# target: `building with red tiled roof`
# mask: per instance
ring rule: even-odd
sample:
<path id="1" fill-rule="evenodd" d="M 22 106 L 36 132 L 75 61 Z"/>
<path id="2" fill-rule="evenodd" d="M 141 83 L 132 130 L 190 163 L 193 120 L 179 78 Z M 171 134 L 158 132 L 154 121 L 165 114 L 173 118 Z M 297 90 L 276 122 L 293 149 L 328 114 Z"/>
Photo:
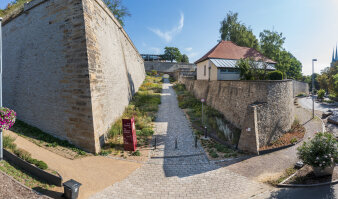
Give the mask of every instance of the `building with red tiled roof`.
<path id="1" fill-rule="evenodd" d="M 240 80 L 240 74 L 239 70 L 236 66 L 238 60 L 243 59 L 250 58 L 255 60 L 257 64 L 263 68 L 263 65 L 267 66 L 267 70 L 275 70 L 275 66 L 276 62 L 272 60 L 267 58 L 255 49 L 246 47 L 241 47 L 230 41 L 221 41 L 207 53 L 202 57 L 195 62 L 197 66 L 197 79 L 202 80 Z"/>

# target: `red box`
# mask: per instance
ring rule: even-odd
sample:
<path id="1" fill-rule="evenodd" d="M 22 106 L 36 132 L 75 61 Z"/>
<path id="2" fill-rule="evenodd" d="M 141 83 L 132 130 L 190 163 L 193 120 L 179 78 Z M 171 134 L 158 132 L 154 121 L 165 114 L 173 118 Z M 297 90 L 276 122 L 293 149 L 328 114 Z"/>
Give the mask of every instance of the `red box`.
<path id="1" fill-rule="evenodd" d="M 124 150 L 129 151 L 134 151 L 136 150 L 137 142 L 136 133 L 135 122 L 134 117 L 130 119 L 122 119 L 123 134 L 124 146 Z"/>

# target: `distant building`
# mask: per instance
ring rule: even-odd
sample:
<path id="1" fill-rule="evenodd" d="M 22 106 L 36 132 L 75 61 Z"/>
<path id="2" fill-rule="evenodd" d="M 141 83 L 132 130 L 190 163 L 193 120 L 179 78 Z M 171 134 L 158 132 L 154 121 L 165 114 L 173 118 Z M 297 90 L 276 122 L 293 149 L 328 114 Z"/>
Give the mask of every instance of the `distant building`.
<path id="1" fill-rule="evenodd" d="M 267 65 L 267 70 L 275 70 L 275 64 L 277 63 L 272 60 L 267 58 L 255 49 L 246 47 L 241 47 L 230 41 L 221 41 L 207 53 L 202 57 L 195 62 L 197 66 L 197 80 L 240 80 L 240 72 L 236 65 L 239 59 L 252 58 L 256 61 L 258 65 L 263 67 L 262 59 Z"/>
<path id="2" fill-rule="evenodd" d="M 333 49 L 332 59 L 331 66 L 338 65 L 338 48 L 336 44 L 336 50 Z"/>

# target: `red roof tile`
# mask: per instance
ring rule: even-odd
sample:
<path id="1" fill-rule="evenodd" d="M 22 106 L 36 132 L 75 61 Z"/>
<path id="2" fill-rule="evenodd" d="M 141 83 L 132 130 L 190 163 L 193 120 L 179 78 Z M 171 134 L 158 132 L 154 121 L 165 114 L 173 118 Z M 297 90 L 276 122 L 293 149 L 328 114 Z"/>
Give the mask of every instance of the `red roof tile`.
<path id="1" fill-rule="evenodd" d="M 202 57 L 194 63 L 196 64 L 205 60 L 209 58 L 230 59 L 234 60 L 238 60 L 242 58 L 244 59 L 247 58 L 254 58 L 256 61 L 263 60 L 268 63 L 277 63 L 272 60 L 267 58 L 262 54 L 253 48 L 243 47 L 237 45 L 231 41 L 221 41 L 207 53 Z"/>

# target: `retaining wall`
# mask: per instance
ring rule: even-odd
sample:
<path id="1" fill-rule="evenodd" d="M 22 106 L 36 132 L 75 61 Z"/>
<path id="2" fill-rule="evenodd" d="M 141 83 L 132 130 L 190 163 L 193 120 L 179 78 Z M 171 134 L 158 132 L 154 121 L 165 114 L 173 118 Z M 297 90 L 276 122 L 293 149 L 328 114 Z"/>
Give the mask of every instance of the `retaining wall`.
<path id="1" fill-rule="evenodd" d="M 159 72 L 167 72 L 172 73 L 178 70 L 193 71 L 197 70 L 196 69 L 196 65 L 194 64 L 179 63 L 169 62 L 165 62 L 149 61 L 145 61 L 145 69 L 146 71 L 150 71 L 155 70 Z"/>
<path id="2" fill-rule="evenodd" d="M 5 22 L 3 29 L 3 99 L 4 105 L 16 111 L 19 119 L 59 138 L 64 139 L 90 152 L 98 152 L 103 141 L 103 136 L 114 121 L 120 117 L 132 96 L 144 80 L 145 73 L 143 60 L 128 36 L 109 10 L 101 0 L 34 0 L 27 4 L 21 14 Z"/>
<path id="3" fill-rule="evenodd" d="M 309 84 L 304 82 L 300 82 L 298 81 L 292 80 L 293 84 L 293 97 L 295 97 L 299 94 L 304 93 L 307 95 L 309 95 Z"/>
<path id="4" fill-rule="evenodd" d="M 274 81 L 218 81 L 194 80 L 187 78 L 180 78 L 179 81 L 185 84 L 187 89 L 191 92 L 198 98 L 206 98 L 206 103 L 222 113 L 227 120 L 242 130 L 239 147 L 245 148 L 246 146 L 253 145 L 257 138 L 247 140 L 241 144 L 245 138 L 245 134 L 258 135 L 257 146 L 253 148 L 266 145 L 290 129 L 294 119 L 293 94 L 292 80 Z"/>

